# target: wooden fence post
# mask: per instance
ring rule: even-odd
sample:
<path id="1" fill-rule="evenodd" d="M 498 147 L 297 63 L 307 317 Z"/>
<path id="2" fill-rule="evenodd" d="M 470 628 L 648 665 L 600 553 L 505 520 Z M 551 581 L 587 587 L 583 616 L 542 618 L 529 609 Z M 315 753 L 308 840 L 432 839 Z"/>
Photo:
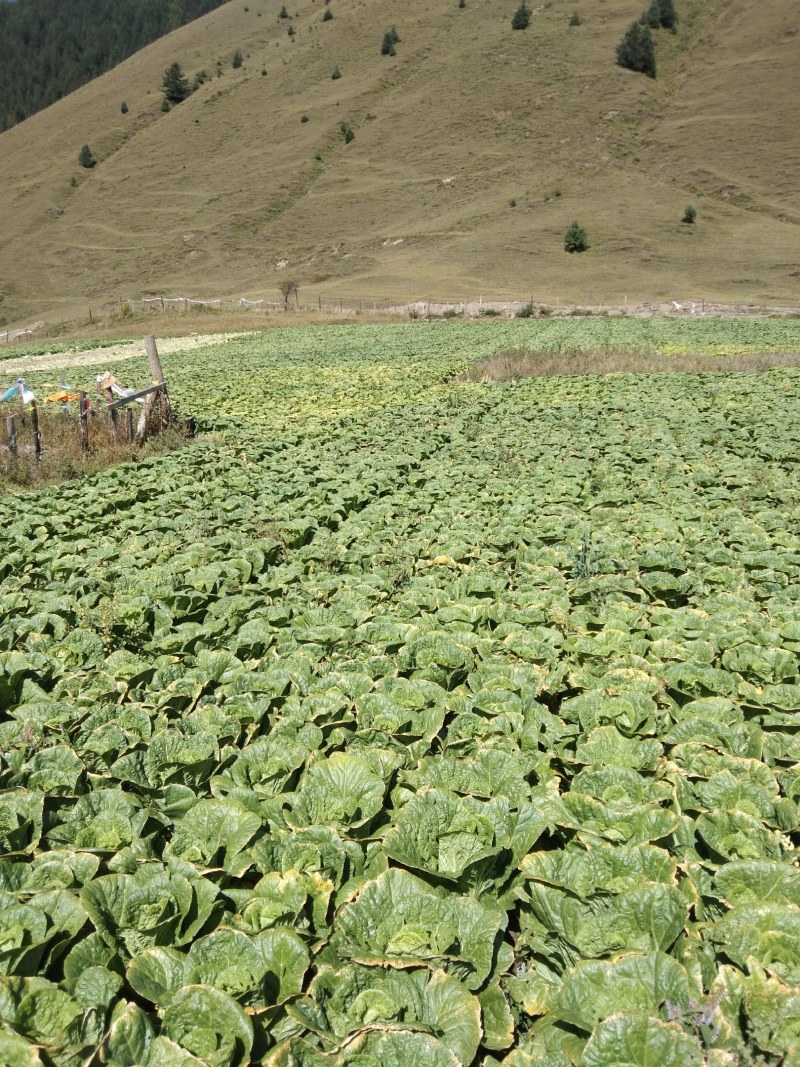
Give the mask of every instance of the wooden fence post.
<path id="1" fill-rule="evenodd" d="M 164 425 L 168 426 L 172 422 L 170 401 L 165 382 L 165 378 L 158 353 L 155 338 L 149 334 L 145 339 L 146 351 L 152 379 L 156 383 L 165 385 L 161 392 L 163 399 Z"/>
<path id="2" fill-rule="evenodd" d="M 133 442 L 134 437 L 133 414 L 132 406 L 128 405 L 125 410 L 126 414 L 126 439 L 129 444 Z"/>
<path id="3" fill-rule="evenodd" d="M 153 383 L 161 383 L 165 380 L 154 336 L 149 335 L 145 337 L 145 346 L 152 379 Z"/>
<path id="4" fill-rule="evenodd" d="M 21 384 L 19 387 L 19 397 L 20 419 L 21 425 L 25 426 L 26 418 L 26 411 L 24 399 L 24 388 Z"/>
<path id="5" fill-rule="evenodd" d="M 81 445 L 81 452 L 84 454 L 88 453 L 89 449 L 88 420 L 87 401 L 87 395 L 85 391 L 79 391 L 79 429 Z"/>
<path id="6" fill-rule="evenodd" d="M 8 442 L 8 447 L 12 460 L 16 462 L 18 455 L 15 422 L 15 416 L 11 415 L 6 418 L 6 426 Z"/>
<path id="7" fill-rule="evenodd" d="M 37 462 L 41 460 L 42 452 L 42 437 L 39 422 L 38 405 L 35 399 L 31 405 L 32 427 L 33 433 L 35 457 Z"/>

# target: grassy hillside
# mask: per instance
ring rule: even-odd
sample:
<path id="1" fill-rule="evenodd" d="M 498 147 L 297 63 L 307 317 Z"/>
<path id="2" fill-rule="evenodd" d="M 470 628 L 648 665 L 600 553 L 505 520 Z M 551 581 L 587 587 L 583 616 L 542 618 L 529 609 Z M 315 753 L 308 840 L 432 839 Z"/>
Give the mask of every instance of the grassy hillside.
<path id="1" fill-rule="evenodd" d="M 483 0 L 429 4 L 416 0 L 330 0 L 328 22 L 322 0 L 289 3 L 290 19 L 279 19 L 280 0 L 235 0 L 154 44 L 119 67 L 0 137 L 0 287 L 6 319 L 66 315 L 88 303 L 149 292 L 273 297 L 280 280 L 292 275 L 305 293 L 406 299 L 528 295 L 548 300 L 618 302 L 624 299 L 797 299 L 798 269 L 789 250 L 798 243 L 800 132 L 790 110 L 799 19 L 782 0 L 678 0 L 679 33 L 658 35 L 659 77 L 654 81 L 615 66 L 614 48 L 642 5 L 638 0 L 553 0 L 535 8 L 528 31 L 511 31 L 512 8 Z M 190 78 L 201 68 L 213 75 L 190 99 L 164 115 L 159 88 L 164 69 L 177 59 Z M 592 248 L 582 256 L 563 253 L 562 232 L 574 217 L 587 226 Z M 393 24 L 401 36 L 395 57 L 380 56 L 381 36 Z M 76 154 L 88 142 L 100 162 L 91 172 L 79 167 Z M 699 209 L 696 226 L 680 223 L 689 200 Z M 345 145 L 339 125 L 349 123 L 356 139 Z M 236 48 L 245 55 L 241 69 L 230 65 Z"/>
<path id="2" fill-rule="evenodd" d="M 169 5 L 160 0 L 71 0 L 67 5 L 61 0 L 21 0 L 17 3 L 0 3 L 0 53 L 4 57 L 0 69 L 0 130 L 7 129 L 90 81 L 153 41 L 218 6 L 223 0 L 170 0 Z"/>

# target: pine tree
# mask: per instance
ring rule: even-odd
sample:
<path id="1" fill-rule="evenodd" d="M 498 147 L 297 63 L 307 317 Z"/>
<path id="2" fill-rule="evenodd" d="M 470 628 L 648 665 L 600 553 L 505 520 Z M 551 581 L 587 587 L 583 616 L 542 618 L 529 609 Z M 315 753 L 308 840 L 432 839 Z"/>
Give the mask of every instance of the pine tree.
<path id="1" fill-rule="evenodd" d="M 564 236 L 564 250 L 570 253 L 577 253 L 585 251 L 590 247 L 586 230 L 580 225 L 578 221 L 573 221 L 566 230 Z"/>
<path id="2" fill-rule="evenodd" d="M 241 50 L 237 49 L 235 50 L 232 60 L 232 68 L 237 69 L 242 66 L 243 58 Z"/>
<path id="3" fill-rule="evenodd" d="M 78 156 L 78 161 L 81 166 L 87 169 L 92 169 L 96 164 L 96 160 L 88 144 L 84 144 L 81 149 Z"/>
<path id="4" fill-rule="evenodd" d="M 660 25 L 665 28 L 675 31 L 678 19 L 674 6 L 673 0 L 659 0 L 660 14 Z"/>
<path id="5" fill-rule="evenodd" d="M 520 4 L 512 19 L 512 28 L 516 30 L 524 30 L 529 26 L 531 17 L 530 11 L 526 5 L 525 0 L 521 0 Z"/>
<path id="6" fill-rule="evenodd" d="M 655 51 L 649 27 L 643 25 L 639 22 L 634 22 L 630 26 L 616 50 L 617 61 L 618 65 L 630 70 L 643 73 L 652 78 L 656 78 L 656 68 Z"/>
<path id="7" fill-rule="evenodd" d="M 682 218 L 682 222 L 690 225 L 696 222 L 697 212 L 692 204 L 688 204 L 685 208 Z"/>
<path id="8" fill-rule="evenodd" d="M 381 55 L 387 55 L 392 56 L 396 55 L 395 44 L 400 42 L 400 38 L 394 26 L 384 34 L 381 49 Z"/>
<path id="9" fill-rule="evenodd" d="M 189 84 L 183 73 L 179 62 L 175 62 L 165 71 L 161 86 L 165 101 L 169 104 L 178 104 L 187 98 L 191 92 Z"/>
<path id="10" fill-rule="evenodd" d="M 651 4 L 645 11 L 642 16 L 642 23 L 654 29 L 661 26 L 662 11 L 661 6 L 661 0 L 652 0 Z"/>

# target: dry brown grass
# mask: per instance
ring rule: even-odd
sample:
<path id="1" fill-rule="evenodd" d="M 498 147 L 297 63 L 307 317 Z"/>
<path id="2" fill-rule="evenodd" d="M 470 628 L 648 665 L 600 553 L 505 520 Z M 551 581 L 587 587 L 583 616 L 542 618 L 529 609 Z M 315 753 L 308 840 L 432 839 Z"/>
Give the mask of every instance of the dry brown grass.
<path id="1" fill-rule="evenodd" d="M 521 380 L 530 378 L 563 375 L 603 375 L 619 373 L 649 374 L 658 373 L 702 373 L 725 372 L 753 373 L 779 367 L 800 366 L 800 353 L 757 353 L 727 356 L 675 355 L 666 356 L 652 351 L 610 348 L 592 350 L 568 349 L 557 353 L 533 352 L 520 349 L 511 349 L 479 361 L 456 378 L 455 381 L 488 383 Z"/>
<path id="2" fill-rule="evenodd" d="M 514 33 L 508 10 L 484 0 L 433 5 L 417 0 L 336 0 L 335 18 L 323 24 L 319 0 L 298 0 L 291 10 L 295 36 L 260 0 L 252 4 L 229 3 L 149 47 L 101 78 L 0 136 L 0 313 L 11 325 L 95 318 L 105 303 L 148 295 L 277 299 L 281 279 L 296 279 L 303 301 L 389 297 L 400 304 L 415 300 L 536 299 L 552 304 L 611 305 L 670 300 L 797 301 L 795 245 L 800 221 L 800 125 L 796 121 L 796 19 L 785 0 L 681 0 L 678 34 L 659 34 L 657 81 L 617 68 L 613 49 L 642 5 L 631 0 L 580 0 L 581 26 L 569 28 L 570 5 L 561 0 L 537 6 L 529 30 Z M 242 68 L 211 79 L 169 114 L 161 114 L 159 86 L 165 67 L 177 59 L 190 76 L 238 48 L 246 55 Z M 586 226 L 592 248 L 579 256 L 563 252 L 563 231 L 574 217 Z M 395 22 L 402 37 L 396 57 L 379 56 L 381 34 Z M 77 150 L 87 142 L 100 161 L 90 173 L 77 166 Z M 679 221 L 688 201 L 699 210 L 695 226 Z M 357 136 L 346 146 L 338 128 L 345 120 Z M 176 316 L 176 329 L 194 328 Z"/>
<path id="3" fill-rule="evenodd" d="M 71 412 L 40 408 L 40 428 L 42 443 L 42 457 L 36 460 L 31 417 L 27 416 L 25 426 L 17 425 L 17 459 L 13 458 L 8 448 L 4 416 L 0 436 L 0 496 L 67 481 L 117 465 L 172 451 L 186 443 L 190 436 L 188 428 L 182 423 L 175 423 L 168 430 L 138 446 L 126 443 L 124 413 L 120 420 L 118 437 L 113 434 L 110 420 L 101 415 L 89 417 L 89 452 L 83 455 L 81 449 L 77 411 L 74 404 Z M 12 413 L 10 409 L 0 411 L 2 416 Z"/>

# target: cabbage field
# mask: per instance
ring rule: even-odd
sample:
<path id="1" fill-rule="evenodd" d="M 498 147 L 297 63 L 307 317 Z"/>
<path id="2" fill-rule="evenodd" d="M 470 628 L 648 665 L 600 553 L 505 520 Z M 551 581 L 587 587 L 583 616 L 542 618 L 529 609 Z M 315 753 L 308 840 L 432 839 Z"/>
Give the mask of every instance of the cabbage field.
<path id="1" fill-rule="evenodd" d="M 474 361 L 513 345 L 551 351 L 609 345 L 674 353 L 798 351 L 800 322 L 573 320 L 278 329 L 164 360 L 174 402 L 201 432 L 185 449 L 37 493 L 0 499 L 0 1062 L 7 1067 L 641 1067 L 800 1065 L 800 368 L 749 374 L 617 374 L 476 385 L 451 380 Z M 119 382 L 147 376 L 144 356 L 113 366 Z M 59 383 L 55 371 L 28 376 L 35 388 Z M 77 389 L 103 368 L 85 367 L 69 379 Z"/>

